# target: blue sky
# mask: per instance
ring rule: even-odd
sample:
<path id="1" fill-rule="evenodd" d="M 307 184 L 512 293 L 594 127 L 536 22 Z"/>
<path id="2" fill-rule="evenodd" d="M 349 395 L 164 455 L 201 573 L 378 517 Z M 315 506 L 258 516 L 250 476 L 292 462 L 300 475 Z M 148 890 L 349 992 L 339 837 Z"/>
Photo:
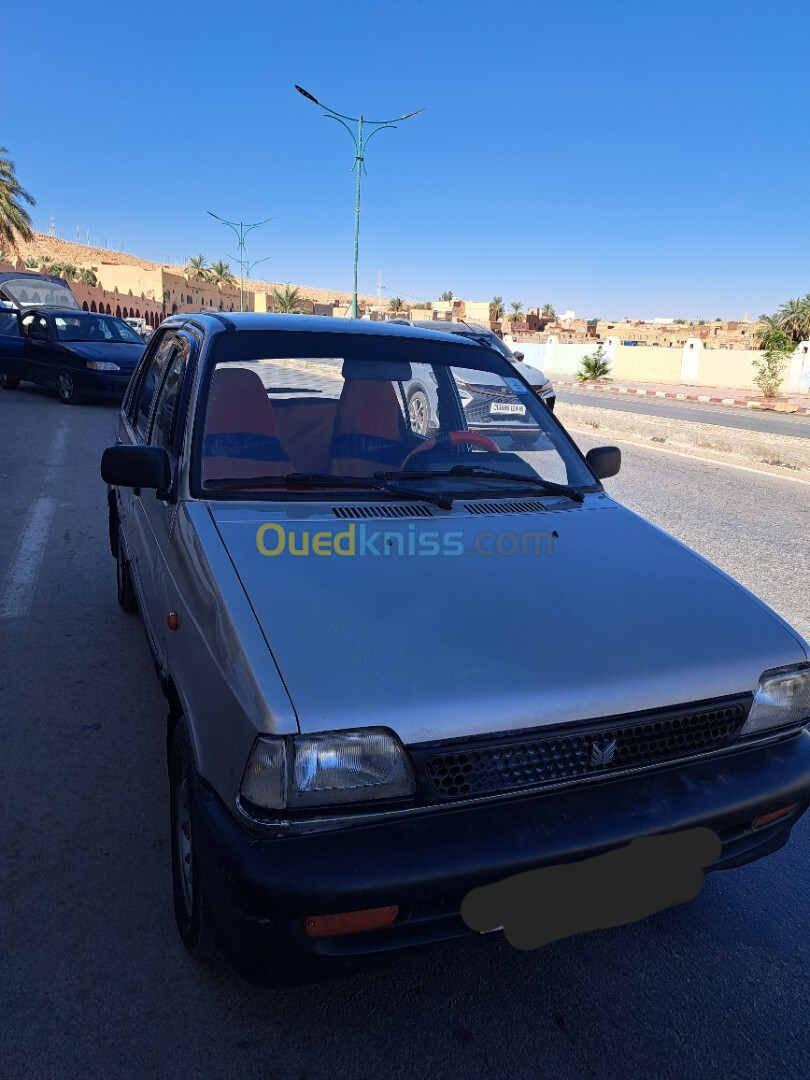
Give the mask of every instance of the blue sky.
<path id="1" fill-rule="evenodd" d="M 549 302 L 588 317 L 752 317 L 810 289 L 810 138 L 810 80 L 800 47 L 810 32 L 810 6 L 803 0 L 579 0 L 382 4 L 240 0 L 239 4 L 142 0 L 136 4 L 41 2 L 5 6 L 2 33 L 7 44 L 17 32 L 22 45 L 4 49 L 4 101 L 0 130 L 23 183 L 37 199 L 34 224 L 45 232 L 51 210 L 64 239 L 86 238 L 160 261 L 202 252 L 211 260 L 234 253 L 233 239 L 205 210 L 244 220 L 275 219 L 249 238 L 248 258 L 271 257 L 254 275 L 344 291 L 351 288 L 354 187 L 350 136 L 292 89 L 297 82 L 340 112 L 386 117 L 424 106 L 425 113 L 375 137 L 369 148 L 361 216 L 360 289 L 374 294 L 379 269 L 387 295 L 433 300 L 447 288 L 468 299 L 519 299 L 527 306 Z"/>

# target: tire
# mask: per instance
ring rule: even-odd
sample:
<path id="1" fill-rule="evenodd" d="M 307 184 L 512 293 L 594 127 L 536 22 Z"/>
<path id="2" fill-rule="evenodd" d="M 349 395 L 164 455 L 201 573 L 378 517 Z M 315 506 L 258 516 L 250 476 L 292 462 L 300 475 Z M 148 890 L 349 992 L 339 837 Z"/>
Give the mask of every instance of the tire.
<path id="1" fill-rule="evenodd" d="M 110 549 L 113 558 L 118 558 L 119 542 L 119 525 L 114 492 L 108 496 L 108 533 Z"/>
<path id="2" fill-rule="evenodd" d="M 173 896 L 175 919 L 178 933 L 186 949 L 197 961 L 205 963 L 211 960 L 216 952 L 213 925 L 203 887 L 199 864 L 195 858 L 194 839 L 194 795 L 197 778 L 190 741 L 182 716 L 175 727 L 170 757 L 170 816 Z"/>
<path id="3" fill-rule="evenodd" d="M 17 390 L 21 382 L 19 378 L 5 373 L 0 373 L 0 387 L 6 390 Z"/>
<path id="4" fill-rule="evenodd" d="M 121 535 L 120 525 L 117 532 L 116 557 L 117 595 L 118 602 L 122 609 L 130 614 L 138 611 L 137 601 Z"/>
<path id="5" fill-rule="evenodd" d="M 423 436 L 428 435 L 430 427 L 430 406 L 428 397 L 424 390 L 416 388 L 408 396 L 408 410 L 411 429 L 414 433 Z"/>
<path id="6" fill-rule="evenodd" d="M 57 395 L 62 403 L 72 405 L 79 403 L 81 396 L 77 390 L 75 378 L 68 368 L 61 368 L 57 375 L 56 385 Z"/>

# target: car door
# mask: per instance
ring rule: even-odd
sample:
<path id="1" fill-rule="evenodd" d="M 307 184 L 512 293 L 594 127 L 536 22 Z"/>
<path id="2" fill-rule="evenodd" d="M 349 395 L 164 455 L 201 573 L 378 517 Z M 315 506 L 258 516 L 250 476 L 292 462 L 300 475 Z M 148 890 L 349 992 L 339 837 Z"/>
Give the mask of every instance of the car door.
<path id="1" fill-rule="evenodd" d="M 140 608 L 150 640 L 157 651 L 162 634 L 156 625 L 155 605 L 156 589 L 156 572 L 155 561 L 157 554 L 153 530 L 147 511 L 156 500 L 155 491 L 119 487 L 117 494 L 117 511 L 124 547 Z M 123 403 L 121 423 L 116 442 L 143 447 L 149 444 L 152 417 L 167 368 L 178 348 L 175 331 L 165 330 L 157 336 L 140 363 Z"/>
<path id="2" fill-rule="evenodd" d="M 19 379 L 25 377 L 25 364 L 24 359 L 25 343 L 19 311 L 4 308 L 0 305 L 0 373 Z"/>
<path id="3" fill-rule="evenodd" d="M 167 616 L 177 609 L 177 589 L 172 570 L 171 546 L 179 505 L 175 494 L 178 462 L 184 431 L 185 389 L 195 343 L 182 332 L 177 332 L 166 362 L 166 369 L 153 407 L 148 444 L 165 449 L 170 458 L 173 482 L 168 493 L 141 492 L 139 509 L 143 516 L 143 531 L 151 550 L 148 586 L 153 613 L 153 633 L 158 656 L 164 670 L 169 668 L 171 637 L 167 632 Z"/>
<path id="4" fill-rule="evenodd" d="M 43 385 L 55 385 L 58 365 L 57 348 L 54 338 L 54 331 L 48 316 L 42 312 L 28 312 L 23 318 L 23 325 L 26 331 L 25 356 L 28 362 L 29 378 Z"/>

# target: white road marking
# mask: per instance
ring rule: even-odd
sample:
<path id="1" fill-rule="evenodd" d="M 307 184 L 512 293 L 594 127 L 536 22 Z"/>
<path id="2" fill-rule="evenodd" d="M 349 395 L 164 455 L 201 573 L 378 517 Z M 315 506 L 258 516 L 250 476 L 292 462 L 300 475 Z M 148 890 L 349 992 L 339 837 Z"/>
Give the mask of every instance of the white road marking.
<path id="1" fill-rule="evenodd" d="M 64 462 L 68 428 L 67 416 L 56 430 L 45 464 L 46 473 L 43 486 L 43 494 L 39 495 L 31 505 L 21 534 L 7 571 L 0 586 L 0 619 L 19 619 L 27 616 L 32 603 L 56 505 L 56 498 L 49 491 L 55 481 L 53 471 Z"/>
<path id="2" fill-rule="evenodd" d="M 810 481 L 799 477 L 795 477 L 779 472 L 773 472 L 767 469 L 741 465 L 713 458 L 699 456 L 685 451 L 650 445 L 643 441 L 616 437 L 609 435 L 610 443 L 623 443 L 656 452 L 666 453 L 687 458 L 692 461 L 697 461 L 756 474 L 760 476 L 764 476 L 810 486 Z M 576 428 L 567 424 L 568 430 L 593 437 L 593 430 Z M 606 439 L 609 433 L 605 432 Z"/>

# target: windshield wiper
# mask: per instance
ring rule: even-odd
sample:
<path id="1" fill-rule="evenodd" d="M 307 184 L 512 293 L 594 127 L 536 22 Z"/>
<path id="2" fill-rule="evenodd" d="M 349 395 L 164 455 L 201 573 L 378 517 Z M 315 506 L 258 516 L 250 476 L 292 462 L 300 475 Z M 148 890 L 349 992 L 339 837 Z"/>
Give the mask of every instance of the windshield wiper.
<path id="1" fill-rule="evenodd" d="M 495 479 L 500 479 L 533 485 L 551 493 L 564 495 L 574 501 L 581 503 L 584 499 L 584 494 L 571 486 L 551 482 L 540 477 L 514 473 L 485 466 L 460 464 L 448 470 L 394 472 L 378 473 L 374 475 L 390 480 L 397 479 L 414 480 L 458 476 L 478 476 Z"/>
<path id="2" fill-rule="evenodd" d="M 375 474 L 374 478 L 341 476 L 319 473 L 301 473 L 293 472 L 282 476 L 261 476 L 244 478 L 232 477 L 207 481 L 203 487 L 212 490 L 245 490 L 278 486 L 291 487 L 302 485 L 336 488 L 356 487 L 365 490 L 385 491 L 397 497 L 428 502 L 448 510 L 452 508 L 452 499 L 446 495 L 441 495 L 404 488 L 389 481 L 400 477 Z"/>

